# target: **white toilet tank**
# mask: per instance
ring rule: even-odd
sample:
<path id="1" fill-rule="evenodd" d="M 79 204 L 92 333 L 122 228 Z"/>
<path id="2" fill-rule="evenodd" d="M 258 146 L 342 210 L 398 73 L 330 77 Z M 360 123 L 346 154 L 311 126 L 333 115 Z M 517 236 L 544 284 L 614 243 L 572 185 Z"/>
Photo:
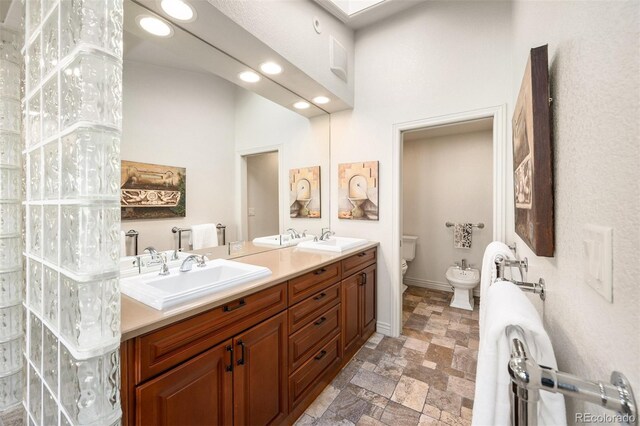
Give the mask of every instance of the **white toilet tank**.
<path id="1" fill-rule="evenodd" d="M 402 258 L 408 261 L 412 261 L 415 257 L 416 244 L 418 237 L 411 235 L 402 235 Z"/>

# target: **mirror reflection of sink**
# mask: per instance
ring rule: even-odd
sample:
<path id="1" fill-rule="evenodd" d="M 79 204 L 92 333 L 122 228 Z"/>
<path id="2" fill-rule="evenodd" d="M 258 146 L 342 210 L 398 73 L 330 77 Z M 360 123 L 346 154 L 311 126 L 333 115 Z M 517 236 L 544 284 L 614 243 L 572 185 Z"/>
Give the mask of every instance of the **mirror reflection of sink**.
<path id="1" fill-rule="evenodd" d="M 120 273 L 122 278 L 153 272 L 159 271 L 162 262 L 158 259 L 153 259 L 150 254 L 145 253 L 139 256 L 128 256 L 120 258 Z M 183 260 L 190 255 L 190 253 L 182 252 L 177 252 L 177 259 L 173 260 L 174 250 L 160 252 L 159 255 L 165 255 L 167 260 L 167 264 L 169 268 L 180 266 Z M 138 266 L 138 257 L 140 260 L 140 269 Z"/>
<path id="2" fill-rule="evenodd" d="M 120 281 L 122 293 L 158 310 L 162 310 L 183 303 L 261 278 L 270 276 L 272 272 L 268 268 L 222 259 L 217 259 L 209 262 L 203 267 L 194 266 L 190 272 L 180 272 L 178 268 L 172 268 L 168 276 L 161 276 L 155 272 L 124 279 Z"/>
<path id="3" fill-rule="evenodd" d="M 368 240 L 358 238 L 340 237 L 332 236 L 327 239 L 322 241 L 314 241 L 312 240 L 299 243 L 297 247 L 306 249 L 341 253 L 345 251 L 368 243 Z"/>
<path id="4" fill-rule="evenodd" d="M 293 246 L 297 245 L 302 242 L 312 240 L 316 237 L 312 235 L 308 235 L 304 237 L 297 238 L 293 238 L 288 234 L 276 235 L 263 237 L 259 237 L 252 240 L 253 243 L 257 245 L 279 246 L 286 247 Z"/>

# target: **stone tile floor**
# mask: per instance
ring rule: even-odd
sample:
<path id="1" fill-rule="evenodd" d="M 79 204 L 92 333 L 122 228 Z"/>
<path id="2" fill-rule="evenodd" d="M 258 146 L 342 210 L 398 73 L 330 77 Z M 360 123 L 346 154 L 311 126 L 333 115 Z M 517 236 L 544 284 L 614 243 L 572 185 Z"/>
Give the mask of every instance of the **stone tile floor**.
<path id="1" fill-rule="evenodd" d="M 478 320 L 479 316 L 477 299 L 473 312 L 449 307 L 451 293 L 409 286 L 403 296 L 403 334 L 398 338 L 389 338 L 376 332 L 298 420 L 296 425 L 389 425 L 393 426 L 430 425 L 470 425 L 473 404 L 479 332 Z"/>

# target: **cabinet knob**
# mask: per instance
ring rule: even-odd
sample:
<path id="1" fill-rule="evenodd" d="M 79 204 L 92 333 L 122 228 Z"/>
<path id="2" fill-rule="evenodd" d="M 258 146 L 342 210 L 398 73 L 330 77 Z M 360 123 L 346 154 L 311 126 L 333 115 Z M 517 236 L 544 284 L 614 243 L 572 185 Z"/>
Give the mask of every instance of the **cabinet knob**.
<path id="1" fill-rule="evenodd" d="M 326 321 L 326 317 L 321 317 L 320 319 L 313 323 L 317 326 L 320 325 L 324 322 Z"/>
<path id="2" fill-rule="evenodd" d="M 326 298 L 326 293 L 323 292 L 317 296 L 314 297 L 314 300 L 320 300 L 324 298 L 325 296 Z"/>

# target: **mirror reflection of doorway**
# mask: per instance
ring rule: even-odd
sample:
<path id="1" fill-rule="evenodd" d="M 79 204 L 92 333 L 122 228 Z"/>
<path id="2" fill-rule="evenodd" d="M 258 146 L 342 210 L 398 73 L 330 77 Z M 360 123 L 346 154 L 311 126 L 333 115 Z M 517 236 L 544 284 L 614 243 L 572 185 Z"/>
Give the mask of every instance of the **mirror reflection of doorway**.
<path id="1" fill-rule="evenodd" d="M 279 234 L 279 195 L 278 178 L 279 168 L 277 151 L 273 151 L 246 156 L 246 172 L 247 196 L 246 203 L 248 240 L 263 236 Z"/>

